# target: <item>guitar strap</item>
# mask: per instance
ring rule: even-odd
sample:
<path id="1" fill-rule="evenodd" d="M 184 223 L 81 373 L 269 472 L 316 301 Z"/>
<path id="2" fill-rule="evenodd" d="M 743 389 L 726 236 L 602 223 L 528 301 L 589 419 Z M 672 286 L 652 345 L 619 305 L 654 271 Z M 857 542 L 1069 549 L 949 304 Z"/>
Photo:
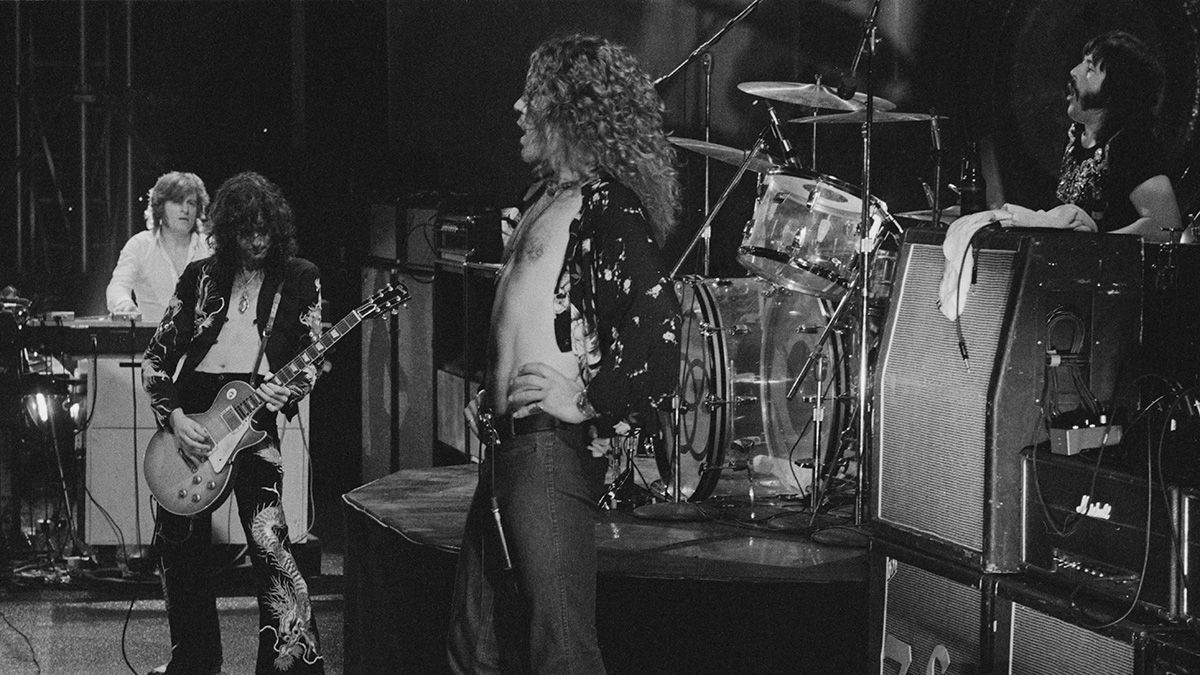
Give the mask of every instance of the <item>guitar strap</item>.
<path id="1" fill-rule="evenodd" d="M 282 282 L 274 294 L 273 302 L 265 329 L 260 339 L 260 346 L 251 373 L 250 385 L 257 388 L 259 379 L 259 369 L 266 345 L 268 341 L 272 331 L 277 309 L 281 298 Z"/>

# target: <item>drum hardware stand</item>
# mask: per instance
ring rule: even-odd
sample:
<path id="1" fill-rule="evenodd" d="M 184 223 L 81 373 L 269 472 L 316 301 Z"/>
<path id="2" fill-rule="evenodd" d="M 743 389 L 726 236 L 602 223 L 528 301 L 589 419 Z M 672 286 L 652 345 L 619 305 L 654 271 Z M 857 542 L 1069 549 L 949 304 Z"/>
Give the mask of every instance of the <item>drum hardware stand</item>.
<path id="1" fill-rule="evenodd" d="M 871 181 L 871 150 L 874 121 L 874 98 L 873 65 L 877 42 L 877 18 L 882 0 L 874 0 L 871 10 L 863 23 L 863 35 L 854 59 L 855 72 L 861 57 L 865 56 L 866 66 L 865 90 L 866 98 L 865 117 L 862 127 L 862 203 L 858 247 L 859 269 L 857 274 L 859 299 L 858 328 L 857 425 L 859 465 L 856 475 L 856 491 L 852 526 L 833 528 L 829 531 L 813 533 L 815 542 L 849 546 L 864 546 L 867 538 L 861 529 L 864 520 L 868 480 L 866 475 L 871 465 L 871 454 L 867 408 L 869 381 L 868 355 L 869 351 L 870 269 L 872 253 L 870 212 L 872 204 Z M 848 294 L 854 292 L 853 286 Z"/>
<path id="2" fill-rule="evenodd" d="M 704 140 L 710 143 L 711 113 L 711 77 L 713 56 L 709 50 L 733 27 L 745 19 L 761 4 L 763 0 L 754 0 L 730 19 L 716 32 L 698 46 L 668 73 L 654 80 L 655 87 L 671 79 L 696 58 L 703 55 L 705 103 L 704 128 Z M 704 182 L 706 223 L 711 221 L 712 213 L 720 209 L 727 194 L 723 196 L 716 206 L 710 212 L 710 160 L 705 157 Z M 711 251 L 707 227 L 702 227 L 700 236 L 705 239 L 705 249 L 703 261 L 703 273 L 706 278 L 710 275 Z M 693 241 L 681 257 L 680 265 L 697 242 Z M 679 264 L 669 276 L 673 279 L 677 273 Z M 740 170 L 737 177 L 741 175 Z"/>
<path id="3" fill-rule="evenodd" d="M 811 353 L 790 387 L 786 395 L 786 400 L 793 400 L 797 393 L 800 386 L 808 374 L 822 357 L 822 349 L 835 329 L 836 325 L 850 305 L 850 301 L 861 284 L 862 274 L 859 270 L 855 275 L 849 287 L 842 297 L 811 349 Z"/>
<path id="4" fill-rule="evenodd" d="M 931 110 L 930 127 L 934 165 L 934 180 L 935 186 L 932 192 L 932 197 L 930 206 L 933 211 L 933 223 L 935 227 L 942 227 L 941 191 L 942 181 L 942 163 L 943 153 L 940 134 L 938 118 L 935 110 Z"/>
<path id="5" fill-rule="evenodd" d="M 711 142 L 711 89 L 713 58 L 711 52 L 705 52 L 702 61 L 704 72 L 704 138 L 705 142 Z M 704 212 L 707 218 L 711 210 L 711 157 L 704 155 Z M 706 229 L 704 236 L 704 246 L 702 260 L 704 278 L 711 277 L 711 230 Z"/>
<path id="6" fill-rule="evenodd" d="M 821 502 L 820 475 L 822 439 L 824 417 L 822 385 L 825 378 L 825 359 L 823 354 L 818 350 L 813 352 L 818 355 L 815 368 L 816 393 L 813 399 L 813 452 L 811 474 L 810 503 L 814 519 Z"/>
<path id="7" fill-rule="evenodd" d="M 812 171 L 817 172 L 817 124 L 813 123 L 810 135 L 811 151 L 811 163 L 810 167 Z M 821 85 L 822 77 L 819 73 L 815 75 L 814 80 L 817 90 L 821 91 Z M 812 108 L 811 116 L 814 120 L 820 115 L 820 108 Z"/>
<path id="8" fill-rule="evenodd" d="M 716 216 L 720 211 L 752 161 L 757 157 L 765 142 L 766 128 L 758 136 L 754 144 L 729 182 L 721 196 L 685 249 L 668 275 L 669 278 L 674 279 L 678 276 L 680 269 L 699 241 L 707 235 Z"/>
<path id="9" fill-rule="evenodd" d="M 681 479 L 682 459 L 681 442 L 682 410 L 681 397 L 678 392 L 673 394 L 671 402 L 672 418 L 672 433 L 675 440 L 672 455 L 672 487 L 671 502 L 644 505 L 634 509 L 633 514 L 638 517 L 654 520 L 685 521 L 702 520 L 707 518 L 698 505 L 682 498 L 682 483 Z"/>

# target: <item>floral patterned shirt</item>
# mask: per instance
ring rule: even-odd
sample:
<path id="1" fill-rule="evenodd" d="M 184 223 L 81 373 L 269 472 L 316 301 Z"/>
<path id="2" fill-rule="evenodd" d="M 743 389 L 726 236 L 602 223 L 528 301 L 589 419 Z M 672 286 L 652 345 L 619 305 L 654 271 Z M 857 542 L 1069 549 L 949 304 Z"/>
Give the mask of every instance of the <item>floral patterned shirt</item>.
<path id="1" fill-rule="evenodd" d="M 1109 232 L 1129 225 L 1140 217 L 1129 196 L 1137 186 L 1156 175 L 1165 174 L 1161 148 L 1150 132 L 1132 128 L 1121 129 L 1089 148 L 1084 148 L 1081 141 L 1082 125 L 1074 124 L 1070 129 L 1062 160 L 1056 196 L 1063 203 L 1075 204 L 1090 214 L 1101 232 Z"/>
<path id="2" fill-rule="evenodd" d="M 672 285 L 665 275 L 662 254 L 654 240 L 645 212 L 636 194 L 610 177 L 600 176 L 581 186 L 583 202 L 579 215 L 571 222 L 565 255 L 555 294 L 555 335 L 559 350 L 575 354 L 590 402 L 599 415 L 596 426 L 602 433 L 623 420 L 633 426 L 646 426 L 654 417 L 654 405 L 675 391 L 679 373 L 679 305 Z"/>
<path id="3" fill-rule="evenodd" d="M 168 429 L 171 412 L 180 405 L 173 377 L 180 360 L 184 360 L 181 373 L 193 371 L 216 341 L 226 320 L 232 289 L 232 279 L 221 282 L 215 273 L 216 259 L 212 257 L 189 264 L 181 276 L 163 318 L 145 352 L 143 368 L 143 382 L 159 425 Z M 267 326 L 276 289 L 282 287 L 273 326 L 265 350 L 265 358 L 273 370 L 278 370 L 319 338 L 321 330 L 321 286 L 317 267 L 303 258 L 291 258 L 281 271 L 268 271 L 263 280 L 257 303 L 257 326 Z M 293 395 L 282 411 L 290 418 L 295 414 L 297 402 L 311 391 L 318 373 L 317 364 L 312 364 L 287 384 Z"/>

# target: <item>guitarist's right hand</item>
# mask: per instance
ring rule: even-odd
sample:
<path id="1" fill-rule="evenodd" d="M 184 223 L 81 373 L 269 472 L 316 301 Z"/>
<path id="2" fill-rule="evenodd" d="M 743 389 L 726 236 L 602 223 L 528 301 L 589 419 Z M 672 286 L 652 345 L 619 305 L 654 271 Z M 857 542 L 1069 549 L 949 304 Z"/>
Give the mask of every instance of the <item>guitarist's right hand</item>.
<path id="1" fill-rule="evenodd" d="M 183 413 L 180 407 L 171 412 L 171 423 L 177 446 L 196 459 L 201 461 L 206 459 L 213 446 L 208 432 L 206 428 Z"/>

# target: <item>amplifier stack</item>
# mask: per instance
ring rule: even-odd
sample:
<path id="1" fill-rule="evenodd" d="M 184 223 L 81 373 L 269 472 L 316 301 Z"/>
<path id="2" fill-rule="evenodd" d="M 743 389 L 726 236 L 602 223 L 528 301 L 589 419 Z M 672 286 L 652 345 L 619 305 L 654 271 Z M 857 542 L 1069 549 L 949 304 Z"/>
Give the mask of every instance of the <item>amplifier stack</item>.
<path id="1" fill-rule="evenodd" d="M 937 304 L 945 262 L 942 230 L 909 230 L 902 246 L 880 347 L 874 396 L 874 449 L 870 469 L 872 629 L 881 673 L 1200 673 L 1200 643 L 1192 627 L 1200 614 L 1200 537 L 1200 490 L 1194 458 L 1200 411 L 1184 390 L 1195 385 L 1198 337 L 1173 330 L 1173 322 L 1200 318 L 1200 294 L 1182 294 L 1200 281 L 1200 257 L 1191 247 L 1144 245 L 1135 237 L 1048 231 L 1001 230 L 976 237 L 974 283 L 958 323 L 943 317 Z"/>

